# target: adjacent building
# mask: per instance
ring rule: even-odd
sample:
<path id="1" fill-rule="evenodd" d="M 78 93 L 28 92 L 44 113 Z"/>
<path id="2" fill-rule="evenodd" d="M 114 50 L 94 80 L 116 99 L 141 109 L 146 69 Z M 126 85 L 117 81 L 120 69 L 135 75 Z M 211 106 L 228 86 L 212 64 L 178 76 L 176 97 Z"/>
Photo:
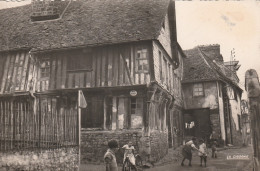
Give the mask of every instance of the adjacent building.
<path id="1" fill-rule="evenodd" d="M 220 45 L 211 45 L 207 46 L 198 46 L 192 49 L 184 51 L 187 57 L 184 60 L 184 75 L 182 83 L 184 98 L 184 107 L 185 109 L 184 114 L 185 136 L 194 136 L 209 139 L 211 138 L 224 140 L 225 144 L 233 144 L 235 145 L 241 143 L 241 107 L 240 109 L 242 89 L 238 85 L 239 80 L 236 74 L 236 70 L 239 68 L 237 62 L 232 65 L 228 65 L 224 63 L 222 55 L 220 53 Z"/>

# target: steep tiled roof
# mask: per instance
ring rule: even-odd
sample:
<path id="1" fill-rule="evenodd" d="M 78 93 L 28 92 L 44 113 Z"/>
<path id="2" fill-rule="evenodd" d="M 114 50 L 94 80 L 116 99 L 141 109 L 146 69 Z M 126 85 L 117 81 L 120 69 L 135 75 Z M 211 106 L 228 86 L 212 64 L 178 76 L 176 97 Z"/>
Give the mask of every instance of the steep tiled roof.
<path id="1" fill-rule="evenodd" d="M 184 72 L 183 83 L 195 82 L 208 81 L 220 80 L 228 82 L 234 85 L 241 90 L 241 89 L 237 84 L 237 80 L 234 78 L 238 77 L 229 69 L 225 66 L 223 62 L 213 60 L 215 58 L 206 53 L 198 46 L 193 49 L 188 50 L 184 51 L 187 57 L 183 59 L 184 63 Z M 219 55 L 214 55 L 217 56 Z"/>
<path id="2" fill-rule="evenodd" d="M 184 73 L 183 82 L 190 82 L 203 81 L 214 80 L 219 79 L 219 77 L 212 69 L 207 63 L 201 54 L 198 47 L 195 48 L 190 50 L 184 50 L 185 55 L 186 53 L 186 58 L 183 59 L 184 65 Z"/>
<path id="3" fill-rule="evenodd" d="M 30 5 L 7 9 L 0 10 L 0 51 L 27 47 L 35 49 L 47 49 L 100 44 L 107 44 L 143 40 L 157 39 L 160 29 L 168 8 L 170 0 L 78 0 L 71 2 L 61 19 L 57 20 L 42 22 L 31 22 L 30 17 L 31 9 Z"/>

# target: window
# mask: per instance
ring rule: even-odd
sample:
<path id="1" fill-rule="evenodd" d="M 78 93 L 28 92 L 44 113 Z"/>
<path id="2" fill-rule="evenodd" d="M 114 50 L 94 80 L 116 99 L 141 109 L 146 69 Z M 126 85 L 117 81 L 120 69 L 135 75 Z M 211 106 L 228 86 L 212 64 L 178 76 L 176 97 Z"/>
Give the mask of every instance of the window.
<path id="1" fill-rule="evenodd" d="M 171 86 L 170 82 L 172 78 L 171 79 L 171 75 L 170 64 L 168 62 L 168 86 L 171 87 Z"/>
<path id="2" fill-rule="evenodd" d="M 50 60 L 48 59 L 43 59 L 40 63 L 41 77 L 42 78 L 46 78 L 50 76 Z"/>
<path id="3" fill-rule="evenodd" d="M 203 96 L 204 94 L 203 88 L 203 84 L 201 83 L 197 83 L 199 84 L 194 84 L 193 87 L 193 96 Z"/>
<path id="4" fill-rule="evenodd" d="M 131 98 L 131 114 L 139 114 L 143 112 L 143 99 L 141 98 Z"/>
<path id="5" fill-rule="evenodd" d="M 148 71 L 148 62 L 147 57 L 148 59 L 147 55 L 148 55 L 147 49 L 141 49 L 143 50 L 138 50 L 137 53 L 137 60 L 136 58 L 137 62 L 137 71 L 146 72 Z"/>
<path id="6" fill-rule="evenodd" d="M 142 127 L 142 123 L 143 107 L 143 98 L 131 98 L 131 128 L 140 128 Z"/>
<path id="7" fill-rule="evenodd" d="M 169 75 L 168 66 L 167 60 L 165 60 L 165 64 L 166 76 L 166 85 L 168 86 Z"/>
<path id="8" fill-rule="evenodd" d="M 167 61 L 163 55 L 163 65 L 164 75 L 165 79 L 164 82 L 166 85 L 168 81 L 167 72 Z"/>
<path id="9" fill-rule="evenodd" d="M 73 56 L 69 56 L 68 59 L 68 65 L 67 69 L 68 71 L 72 71 L 91 70 L 92 68 L 92 54 L 90 53 L 77 53 L 75 54 L 74 52 Z"/>
<path id="10" fill-rule="evenodd" d="M 159 53 L 159 64 L 160 78 L 161 82 L 163 82 L 163 78 L 162 67 L 162 56 L 161 51 L 157 52 Z"/>

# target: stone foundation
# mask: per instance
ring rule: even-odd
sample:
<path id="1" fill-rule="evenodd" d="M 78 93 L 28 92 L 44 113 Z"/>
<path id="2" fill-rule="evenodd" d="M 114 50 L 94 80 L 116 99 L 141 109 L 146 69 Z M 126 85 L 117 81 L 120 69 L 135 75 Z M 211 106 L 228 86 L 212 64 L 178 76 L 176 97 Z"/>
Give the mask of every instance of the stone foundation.
<path id="1" fill-rule="evenodd" d="M 82 130 L 81 135 L 81 163 L 103 163 L 103 157 L 108 148 L 108 144 L 107 146 L 109 140 L 114 139 L 118 141 L 119 143 L 120 149 L 117 153 L 116 155 L 118 163 L 122 163 L 123 157 L 123 150 L 120 148 L 131 140 L 136 150 L 139 152 L 142 145 L 141 140 L 142 142 L 142 131 L 111 131 L 86 131 Z"/>
<path id="2" fill-rule="evenodd" d="M 78 169 L 78 148 L 60 148 L 62 149 L 42 150 L 34 150 L 18 152 L 10 152 L 0 153 L 0 170 L 3 171 L 7 170 L 10 171 L 15 171 L 19 170 L 28 171 L 73 171 Z"/>
<path id="3" fill-rule="evenodd" d="M 150 135 L 150 143 L 151 153 L 150 160 L 153 161 L 157 161 L 165 156 L 168 152 L 168 134 L 165 130 L 165 132 L 161 131 L 152 131 Z"/>
<path id="4" fill-rule="evenodd" d="M 142 130 L 129 130 L 107 131 L 93 131 L 81 130 L 81 163 L 104 163 L 103 157 L 108 148 L 107 144 L 110 139 L 115 139 L 119 142 L 119 146 L 121 147 L 131 141 L 137 151 L 141 156 L 144 161 L 157 161 L 168 153 L 168 139 L 167 132 L 155 131 L 151 131 L 150 136 L 145 136 Z M 122 164 L 123 160 L 123 156 L 124 152 L 122 148 L 116 153 L 117 162 Z"/>

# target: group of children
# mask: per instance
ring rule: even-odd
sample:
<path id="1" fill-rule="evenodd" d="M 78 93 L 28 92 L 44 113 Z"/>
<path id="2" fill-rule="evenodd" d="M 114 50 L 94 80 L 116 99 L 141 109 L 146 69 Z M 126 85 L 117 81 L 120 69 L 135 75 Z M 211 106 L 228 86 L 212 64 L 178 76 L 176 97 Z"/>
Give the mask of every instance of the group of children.
<path id="1" fill-rule="evenodd" d="M 203 166 L 203 161 L 204 163 L 205 168 L 206 167 L 208 151 L 207 152 L 207 147 L 205 142 L 202 138 L 199 142 L 199 148 L 196 148 L 195 144 L 194 143 L 196 140 L 196 138 L 192 138 L 192 140 L 188 141 L 184 146 L 182 150 L 183 158 L 181 165 L 184 166 L 184 162 L 186 159 L 189 160 L 189 166 L 191 166 L 192 155 L 192 151 L 193 149 L 198 151 L 198 154 L 200 158 L 200 166 Z M 115 140 L 111 140 L 107 143 L 109 148 L 105 154 L 104 157 L 105 162 L 106 166 L 106 171 L 118 171 L 117 163 L 115 153 L 119 150 L 119 146 L 117 141 Z M 123 162 L 125 162 L 125 160 L 128 156 L 129 161 L 132 165 L 136 171 L 137 171 L 137 168 L 135 162 L 135 155 L 134 157 L 135 150 L 134 145 L 133 147 L 131 140 L 130 142 L 122 147 L 123 150 L 124 148 L 124 157 Z M 217 153 L 216 155 L 217 147 L 217 142 L 215 141 L 211 144 L 212 154 L 212 158 L 217 158 Z"/>
<path id="2" fill-rule="evenodd" d="M 196 138 L 192 138 L 192 140 L 188 141 L 184 146 L 182 150 L 183 158 L 182 163 L 181 161 L 181 166 L 184 166 L 184 162 L 186 159 L 189 160 L 189 166 L 193 166 L 191 165 L 192 155 L 192 151 L 193 149 L 198 151 L 198 155 L 200 158 L 200 166 L 203 166 L 203 161 L 204 163 L 205 168 L 206 166 L 207 160 L 207 156 L 208 152 L 206 144 L 204 140 L 202 138 L 199 142 L 199 148 L 196 148 L 195 144 L 194 146 L 194 141 L 196 141 Z M 217 153 L 216 155 L 217 149 L 217 143 L 218 142 L 214 141 L 213 142 L 211 145 L 212 154 L 212 158 L 217 158 Z"/>

